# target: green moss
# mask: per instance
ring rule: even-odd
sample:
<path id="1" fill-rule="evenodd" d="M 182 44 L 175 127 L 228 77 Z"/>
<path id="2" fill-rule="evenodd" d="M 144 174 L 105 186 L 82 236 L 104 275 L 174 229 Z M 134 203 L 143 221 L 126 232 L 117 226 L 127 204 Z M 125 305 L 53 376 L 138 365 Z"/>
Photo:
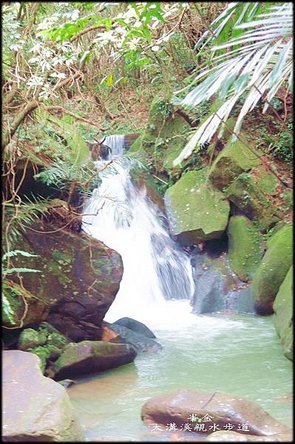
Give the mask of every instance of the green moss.
<path id="1" fill-rule="evenodd" d="M 39 332 L 31 328 L 27 328 L 22 331 L 19 338 L 18 346 L 20 350 L 24 350 L 25 351 L 29 349 L 31 349 L 35 347 L 44 345 L 47 341 L 47 335 L 45 331 L 39 331 Z"/>
<path id="2" fill-rule="evenodd" d="M 268 172 L 267 172 L 261 165 L 257 167 L 252 169 L 250 173 L 254 183 L 259 187 L 260 191 L 264 193 L 272 195 L 276 193 L 277 186 L 279 185 L 279 182 L 275 175 Z"/>
<path id="3" fill-rule="evenodd" d="M 53 333 L 49 333 L 47 340 L 47 343 L 60 349 L 61 350 L 63 350 L 68 343 L 69 342 L 67 338 L 63 335 L 59 333 L 51 332 Z"/>
<path id="4" fill-rule="evenodd" d="M 229 221 L 227 232 L 229 241 L 228 248 L 229 261 L 231 268 L 240 279 L 246 282 L 252 278 L 256 271 L 262 257 L 262 250 L 260 245 L 261 236 L 258 230 L 257 231 L 249 219 L 244 216 L 232 216 Z"/>
<path id="5" fill-rule="evenodd" d="M 292 263 L 292 225 L 286 225 L 277 232 L 274 235 L 268 242 L 268 248 L 254 276 L 252 286 L 252 292 L 255 302 L 256 309 L 259 314 L 270 314 L 273 312 L 272 305 L 282 283 Z"/>
<path id="6" fill-rule="evenodd" d="M 248 217 L 252 220 L 255 220 L 262 231 L 266 230 L 269 227 L 274 224 L 280 219 L 275 215 L 276 209 L 271 206 L 269 200 L 262 191 L 249 173 L 243 173 L 238 176 L 224 192 L 228 199 L 236 205 Z"/>
<path id="7" fill-rule="evenodd" d="M 226 188 L 242 173 L 260 164 L 259 158 L 246 146 L 238 140 L 239 141 L 233 142 L 229 141 L 222 151 L 219 154 L 211 166 L 209 174 L 209 179 L 216 188 L 222 191 Z M 245 133 L 241 133 L 242 138 L 251 146 Z"/>
<path id="8" fill-rule="evenodd" d="M 224 257 L 223 256 L 215 258 L 211 260 L 207 266 L 210 264 L 212 265 L 212 269 L 214 269 L 220 272 L 226 279 L 226 284 L 227 288 L 234 290 L 236 287 L 236 280 L 233 275 L 231 271 L 227 265 Z"/>
<path id="9" fill-rule="evenodd" d="M 275 299 L 273 307 L 275 314 L 275 327 L 281 342 L 284 352 L 284 354 L 288 359 L 293 360 L 293 266 L 291 266 L 286 276 L 279 289 L 279 291 Z"/>
<path id="10" fill-rule="evenodd" d="M 29 350 L 27 350 L 34 354 L 35 354 L 39 357 L 41 361 L 40 366 L 42 373 L 44 373 L 47 365 L 47 362 L 50 357 L 50 350 L 45 346 L 37 346 L 39 347 L 35 347 Z"/>
<path id="11" fill-rule="evenodd" d="M 68 252 L 66 253 L 59 250 L 53 250 L 52 252 L 52 256 L 59 264 L 63 265 L 67 264 L 71 264 L 73 259 L 73 255 L 72 252 Z"/>
<path id="12" fill-rule="evenodd" d="M 190 171 L 186 173 L 171 187 L 166 192 L 164 198 L 167 213 L 172 234 L 177 235 L 182 244 L 190 245 L 199 241 L 212 239 L 220 237 L 227 225 L 229 210 L 229 204 L 222 193 L 214 189 L 207 181 L 207 176 L 208 168 L 197 171 Z"/>

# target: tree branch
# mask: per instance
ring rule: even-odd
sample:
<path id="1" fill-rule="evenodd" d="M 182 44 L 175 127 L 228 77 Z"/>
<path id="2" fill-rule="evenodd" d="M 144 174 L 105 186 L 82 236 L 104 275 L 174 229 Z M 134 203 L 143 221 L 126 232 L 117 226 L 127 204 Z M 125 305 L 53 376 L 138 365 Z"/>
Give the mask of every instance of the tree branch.
<path id="1" fill-rule="evenodd" d="M 15 133 L 17 129 L 27 115 L 37 108 L 39 104 L 37 100 L 33 100 L 29 102 L 28 102 L 22 110 L 17 114 L 12 123 L 10 127 L 4 133 L 2 141 L 2 149 L 4 149 L 11 139 Z"/>

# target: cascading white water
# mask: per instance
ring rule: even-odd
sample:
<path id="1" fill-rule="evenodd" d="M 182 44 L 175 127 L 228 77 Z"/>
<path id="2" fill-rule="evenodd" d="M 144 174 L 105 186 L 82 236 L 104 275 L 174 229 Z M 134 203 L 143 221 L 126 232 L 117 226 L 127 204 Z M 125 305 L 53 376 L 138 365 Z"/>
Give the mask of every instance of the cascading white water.
<path id="1" fill-rule="evenodd" d="M 113 322 L 124 316 L 131 317 L 150 326 L 176 327 L 177 324 L 187 325 L 188 321 L 195 322 L 196 316 L 191 314 L 190 299 L 194 290 L 191 266 L 188 256 L 180 250 L 176 243 L 171 239 L 159 216 L 160 210 L 147 199 L 145 189 L 138 190 L 132 183 L 129 172 L 131 165 L 130 160 L 121 156 L 123 152 L 124 142 L 124 136 L 110 136 L 103 142 L 112 149 L 112 161 L 96 161 L 101 181 L 100 186 L 95 189 L 84 211 L 82 228 L 85 232 L 98 239 L 121 254 L 123 262 L 124 272 L 119 291 L 105 318 L 108 322 Z"/>

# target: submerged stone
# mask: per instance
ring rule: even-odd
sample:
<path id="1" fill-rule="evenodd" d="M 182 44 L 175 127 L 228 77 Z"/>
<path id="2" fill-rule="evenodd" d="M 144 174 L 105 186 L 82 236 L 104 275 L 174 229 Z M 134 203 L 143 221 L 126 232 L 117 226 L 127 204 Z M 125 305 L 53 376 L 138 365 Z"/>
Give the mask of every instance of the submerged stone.
<path id="1" fill-rule="evenodd" d="M 292 225 L 286 225 L 275 233 L 267 243 L 268 248 L 253 278 L 252 287 L 253 296 L 255 303 L 255 308 L 258 314 L 264 315 L 273 314 L 273 302 L 287 274 L 292 263 Z"/>
<path id="2" fill-rule="evenodd" d="M 164 200 L 171 233 L 177 237 L 181 244 L 186 245 L 192 245 L 201 241 L 219 238 L 222 234 L 227 226 L 229 211 L 229 203 L 221 192 L 213 188 L 207 180 L 207 168 L 196 171 L 190 171 L 186 173 L 171 187 L 165 193 Z"/>
<path id="3" fill-rule="evenodd" d="M 291 266 L 284 280 L 281 285 L 277 294 L 273 305 L 273 309 L 275 314 L 275 327 L 283 348 L 284 354 L 288 359 L 293 360 L 293 266 Z"/>

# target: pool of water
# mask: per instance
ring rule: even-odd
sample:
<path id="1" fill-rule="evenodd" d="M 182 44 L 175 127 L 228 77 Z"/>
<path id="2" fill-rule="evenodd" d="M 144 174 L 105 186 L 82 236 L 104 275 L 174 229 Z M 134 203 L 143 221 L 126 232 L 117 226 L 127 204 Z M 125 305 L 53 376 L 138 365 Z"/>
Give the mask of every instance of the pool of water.
<path id="1" fill-rule="evenodd" d="M 179 389 L 188 389 L 212 393 L 217 391 L 241 397 L 256 402 L 273 417 L 287 425 L 292 426 L 292 363 L 284 357 L 273 323 L 273 317 L 262 317 L 251 315 L 216 314 L 211 316 L 199 315 L 194 317 L 192 322 L 183 325 L 176 323 L 168 328 L 165 323 L 158 329 L 154 326 L 153 330 L 164 350 L 139 355 L 133 363 L 81 379 L 67 390 L 84 431 L 86 441 L 157 441 L 159 437 L 154 434 L 152 430 L 143 424 L 140 415 L 143 404 L 152 397 Z M 170 441 L 169 435 L 164 433 L 160 438 L 163 441 Z"/>

